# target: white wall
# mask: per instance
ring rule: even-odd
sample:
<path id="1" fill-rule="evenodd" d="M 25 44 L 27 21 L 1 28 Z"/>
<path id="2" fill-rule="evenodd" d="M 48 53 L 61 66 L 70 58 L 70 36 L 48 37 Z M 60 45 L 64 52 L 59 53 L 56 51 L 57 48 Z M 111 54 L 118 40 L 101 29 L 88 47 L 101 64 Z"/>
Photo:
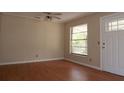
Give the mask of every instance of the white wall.
<path id="1" fill-rule="evenodd" d="M 64 37 L 63 24 L 54 23 L 48 22 L 38 22 L 35 20 L 19 17 L 3 15 L 1 17 L 1 27 L 0 38 L 1 42 L 0 44 L 3 46 L 0 46 L 0 56 L 2 56 L 2 60 L 1 63 L 4 62 L 25 61 L 30 60 L 43 60 L 48 59 L 59 58 L 64 56 Z M 38 57 L 35 56 L 38 55 Z"/>

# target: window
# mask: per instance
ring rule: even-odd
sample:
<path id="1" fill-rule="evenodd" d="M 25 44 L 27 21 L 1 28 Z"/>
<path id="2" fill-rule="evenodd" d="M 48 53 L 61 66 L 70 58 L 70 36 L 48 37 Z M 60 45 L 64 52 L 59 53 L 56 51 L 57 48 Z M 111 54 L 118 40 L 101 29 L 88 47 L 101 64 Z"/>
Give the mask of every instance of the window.
<path id="1" fill-rule="evenodd" d="M 76 54 L 87 55 L 87 24 L 83 24 L 83 25 L 74 26 L 70 28 L 70 52 Z"/>
<path id="2" fill-rule="evenodd" d="M 112 31 L 120 31 L 124 30 L 124 19 L 117 19 L 115 20 L 114 20 L 110 22 L 108 22 L 106 26 L 106 30 L 107 32 Z"/>

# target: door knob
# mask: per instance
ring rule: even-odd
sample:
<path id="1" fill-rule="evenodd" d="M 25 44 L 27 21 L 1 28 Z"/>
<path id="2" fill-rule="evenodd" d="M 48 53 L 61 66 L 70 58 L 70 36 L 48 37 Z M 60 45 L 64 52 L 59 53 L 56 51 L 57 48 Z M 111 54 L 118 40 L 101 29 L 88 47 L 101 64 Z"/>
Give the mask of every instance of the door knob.
<path id="1" fill-rule="evenodd" d="M 105 45 L 105 42 L 103 42 L 103 45 Z"/>
<path id="2" fill-rule="evenodd" d="M 101 43 L 103 44 L 102 48 L 105 48 L 105 42 Z"/>

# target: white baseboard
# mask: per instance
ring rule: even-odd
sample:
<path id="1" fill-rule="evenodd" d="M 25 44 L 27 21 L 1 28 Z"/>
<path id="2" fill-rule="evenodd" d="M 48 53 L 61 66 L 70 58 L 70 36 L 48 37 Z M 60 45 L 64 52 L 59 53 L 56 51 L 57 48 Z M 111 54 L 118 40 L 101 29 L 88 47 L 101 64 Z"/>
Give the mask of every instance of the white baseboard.
<path id="1" fill-rule="evenodd" d="M 0 63 L 0 65 L 6 65 L 19 64 L 30 63 L 43 62 L 55 60 L 63 60 L 65 58 L 63 57 L 59 57 L 61 58 L 57 58 L 45 59 L 36 60 L 32 60 L 20 61 L 10 62 L 6 62 Z"/>
<path id="2" fill-rule="evenodd" d="M 58 58 L 55 58 L 47 59 L 33 60 L 20 61 L 10 62 L 6 62 L 0 63 L 0 65 L 6 65 L 19 64 L 30 63 L 43 62 L 55 60 L 63 60 L 64 59 L 69 61 L 72 62 L 82 65 L 92 68 L 99 70 L 101 70 L 101 68 L 87 64 L 83 63 L 81 63 L 77 61 L 70 59 L 62 57 Z"/>
<path id="3" fill-rule="evenodd" d="M 79 62 L 68 58 L 65 58 L 65 60 L 75 63 L 85 66 L 99 70 L 102 70 L 100 67 L 94 66 L 84 63 Z"/>

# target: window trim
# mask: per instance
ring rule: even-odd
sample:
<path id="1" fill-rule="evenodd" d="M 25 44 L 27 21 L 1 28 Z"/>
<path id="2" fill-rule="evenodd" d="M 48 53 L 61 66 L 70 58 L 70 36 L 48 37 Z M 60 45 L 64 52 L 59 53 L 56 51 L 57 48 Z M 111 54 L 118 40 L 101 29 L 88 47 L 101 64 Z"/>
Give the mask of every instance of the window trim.
<path id="1" fill-rule="evenodd" d="M 85 24 L 82 24 L 70 26 L 69 33 L 70 36 L 69 41 L 69 54 L 76 55 L 77 56 L 81 56 L 85 57 L 88 56 L 88 23 L 83 23 Z M 86 55 L 84 54 L 72 53 L 72 33 L 73 35 L 72 31 L 73 27 L 80 26 L 81 25 L 87 25 L 87 39 L 80 39 L 82 40 L 86 40 L 87 42 L 87 48 L 86 46 L 87 50 L 87 54 Z"/>

